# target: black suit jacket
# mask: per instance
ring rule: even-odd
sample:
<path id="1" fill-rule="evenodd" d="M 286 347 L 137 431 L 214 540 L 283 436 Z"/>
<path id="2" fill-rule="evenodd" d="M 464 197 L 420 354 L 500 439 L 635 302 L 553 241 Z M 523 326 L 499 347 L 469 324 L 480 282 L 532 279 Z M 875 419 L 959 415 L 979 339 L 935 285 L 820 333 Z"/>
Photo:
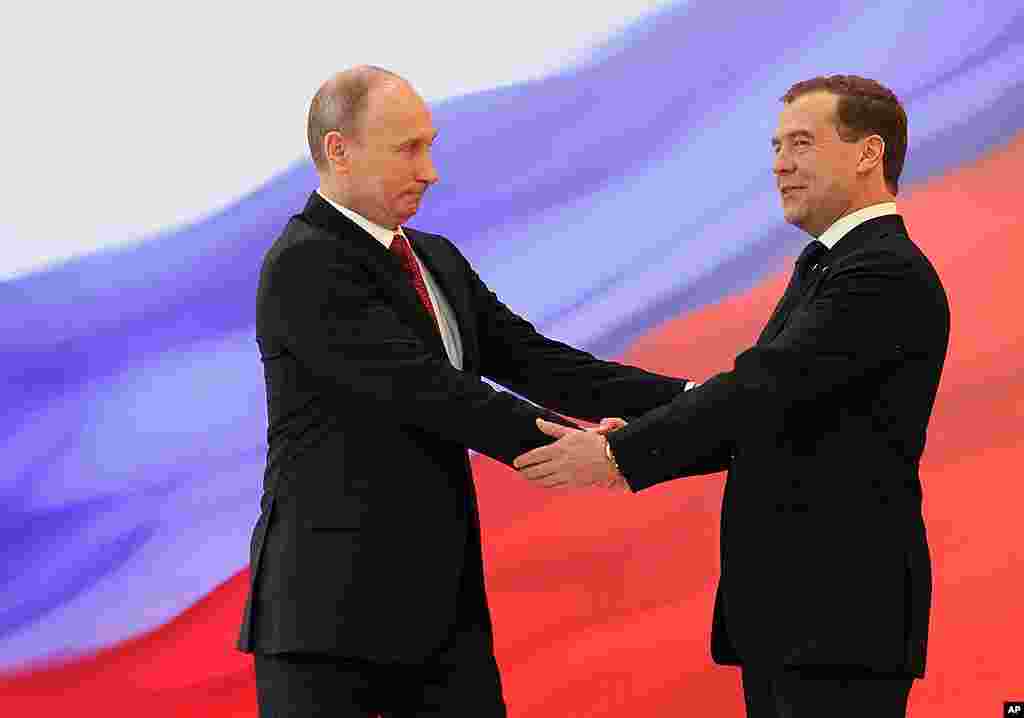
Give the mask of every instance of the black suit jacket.
<path id="1" fill-rule="evenodd" d="M 257 296 L 257 335 L 265 373 L 268 414 L 268 456 L 260 514 L 251 541 L 251 585 L 238 646 L 250 652 L 317 652 L 386 661 L 416 662 L 439 645 L 459 613 L 471 613 L 489 628 L 483 586 L 477 510 L 467 447 L 509 464 L 518 454 L 551 441 L 535 427 L 536 416 L 562 421 L 555 415 L 481 380 L 481 375 L 560 412 L 592 420 L 607 416 L 637 416 L 676 397 L 686 383 L 594 357 L 543 336 L 498 300 L 451 242 L 440 236 L 405 229 L 412 246 L 441 287 L 456 316 L 464 354 L 462 371 L 451 366 L 438 332 L 397 259 L 385 247 L 314 193 L 302 214 L 293 217 L 264 258 Z"/>
<path id="2" fill-rule="evenodd" d="M 947 297 L 933 266 L 909 238 L 901 217 L 887 215 L 858 225 L 822 258 L 794 309 L 785 317 L 777 309 L 756 345 L 738 356 L 732 371 L 722 373 L 610 436 L 610 445 L 634 491 L 677 477 L 728 469 L 721 519 L 721 573 L 714 610 L 711 653 L 718 663 L 764 665 L 852 665 L 924 675 L 932 573 L 922 514 L 918 466 L 948 344 L 950 318 Z"/>

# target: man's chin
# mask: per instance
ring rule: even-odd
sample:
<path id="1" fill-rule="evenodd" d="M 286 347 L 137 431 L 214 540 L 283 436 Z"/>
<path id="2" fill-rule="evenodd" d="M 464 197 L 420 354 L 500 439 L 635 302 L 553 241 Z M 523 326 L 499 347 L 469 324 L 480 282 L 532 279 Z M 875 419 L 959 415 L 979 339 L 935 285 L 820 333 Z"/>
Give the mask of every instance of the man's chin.
<path id="1" fill-rule="evenodd" d="M 416 214 L 419 208 L 419 200 L 414 201 L 411 206 L 407 206 L 402 212 L 396 213 L 400 220 L 398 224 L 404 224 Z"/>

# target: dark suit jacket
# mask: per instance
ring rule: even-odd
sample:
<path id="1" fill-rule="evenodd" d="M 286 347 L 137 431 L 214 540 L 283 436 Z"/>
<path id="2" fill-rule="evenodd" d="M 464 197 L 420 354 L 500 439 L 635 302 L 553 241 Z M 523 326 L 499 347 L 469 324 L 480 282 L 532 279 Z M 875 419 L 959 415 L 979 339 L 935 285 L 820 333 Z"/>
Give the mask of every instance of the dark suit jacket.
<path id="1" fill-rule="evenodd" d="M 398 260 L 385 247 L 314 193 L 302 213 L 292 218 L 264 259 L 257 296 L 257 335 L 265 373 L 268 413 L 268 456 L 260 514 L 251 541 L 251 586 L 238 646 L 247 652 L 316 652 L 385 661 L 416 662 L 440 644 L 456 617 L 456 597 L 487 626 L 476 502 L 466 448 L 470 448 L 508 464 L 520 453 L 552 441 L 535 427 L 535 417 L 561 418 L 482 381 L 481 375 L 565 414 L 595 420 L 605 416 L 637 416 L 676 397 L 686 383 L 596 358 L 543 336 L 498 300 L 452 243 L 443 237 L 405 229 L 412 246 L 441 287 L 456 316 L 464 354 L 463 371 L 451 366 L 433 319 L 425 311 Z"/>
<path id="2" fill-rule="evenodd" d="M 852 665 L 923 675 L 931 593 L 930 559 L 922 516 L 918 466 L 948 344 L 950 318 L 946 295 L 933 266 L 909 238 L 901 217 L 889 215 L 860 224 L 824 256 L 791 314 L 781 317 L 778 308 L 756 345 L 738 356 L 732 371 L 722 373 L 610 436 L 610 446 L 634 491 L 675 477 L 728 470 L 721 519 L 721 574 L 715 604 L 711 654 L 718 663 L 765 665 Z"/>

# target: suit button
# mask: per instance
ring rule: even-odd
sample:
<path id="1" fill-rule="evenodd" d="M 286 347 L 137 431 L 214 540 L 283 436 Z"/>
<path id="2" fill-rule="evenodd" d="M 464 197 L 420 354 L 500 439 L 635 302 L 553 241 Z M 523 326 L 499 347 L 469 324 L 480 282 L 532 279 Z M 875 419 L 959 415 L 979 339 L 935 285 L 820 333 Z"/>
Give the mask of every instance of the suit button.
<path id="1" fill-rule="evenodd" d="M 658 448 L 654 448 L 650 449 L 650 455 L 653 456 L 659 456 L 661 452 L 662 451 Z"/>

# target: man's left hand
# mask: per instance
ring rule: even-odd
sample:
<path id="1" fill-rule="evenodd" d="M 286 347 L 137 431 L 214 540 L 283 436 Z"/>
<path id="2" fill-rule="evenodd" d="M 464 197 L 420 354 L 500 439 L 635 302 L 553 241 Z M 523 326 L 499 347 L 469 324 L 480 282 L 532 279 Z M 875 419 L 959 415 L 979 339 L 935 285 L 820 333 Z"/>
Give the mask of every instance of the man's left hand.
<path id="1" fill-rule="evenodd" d="M 582 431 L 563 426 L 537 418 L 537 426 L 542 432 L 556 439 L 552 444 L 529 451 L 517 457 L 513 464 L 525 478 L 543 487 L 577 487 L 600 486 L 608 488 L 626 485 L 623 477 L 614 468 L 608 460 L 605 451 L 606 438 L 596 431 Z"/>

